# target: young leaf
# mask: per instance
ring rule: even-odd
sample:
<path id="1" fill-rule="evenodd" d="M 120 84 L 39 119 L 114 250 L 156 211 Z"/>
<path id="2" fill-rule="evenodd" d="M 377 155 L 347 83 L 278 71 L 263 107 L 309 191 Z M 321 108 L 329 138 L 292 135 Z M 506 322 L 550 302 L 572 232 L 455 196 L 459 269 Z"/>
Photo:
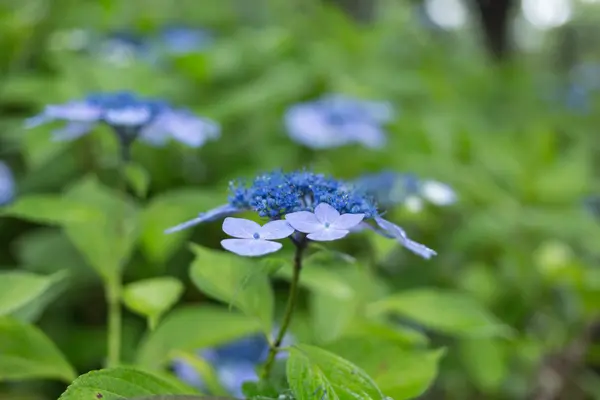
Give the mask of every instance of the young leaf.
<path id="1" fill-rule="evenodd" d="M 0 316 L 8 315 L 13 313 L 33 302 L 49 289 L 56 278 L 36 274 L 24 271 L 0 271 Z"/>
<path id="2" fill-rule="evenodd" d="M 65 226 L 66 234 L 84 256 L 86 260 L 105 280 L 114 279 L 120 274 L 134 247 L 138 235 L 137 210 L 133 204 L 108 188 L 104 187 L 93 178 L 86 178 L 70 189 L 66 195 L 68 199 L 84 202 L 88 204 L 103 215 L 102 221 L 94 224 L 82 223 L 70 223 Z"/>
<path id="3" fill-rule="evenodd" d="M 416 321 L 424 326 L 447 334 L 465 337 L 473 337 L 505 335 L 510 333 L 510 329 L 504 325 L 475 299 L 459 292 L 436 289 L 427 289 L 414 289 L 398 293 L 387 298 L 371 304 L 368 309 L 371 313 L 376 314 L 394 313 Z"/>
<path id="4" fill-rule="evenodd" d="M 189 189 L 168 192 L 154 198 L 141 214 L 142 233 L 140 239 L 141 249 L 146 257 L 151 261 L 158 264 L 166 262 L 181 246 L 186 239 L 192 233 L 191 229 L 185 230 L 167 235 L 163 234 L 166 229 L 178 223 L 195 217 L 203 210 L 209 210 L 223 203 L 223 195 L 219 193 Z"/>
<path id="5" fill-rule="evenodd" d="M 67 271 L 59 271 L 51 275 L 46 276 L 49 282 L 47 289 L 34 299 L 11 313 L 12 317 L 24 322 L 33 322 L 39 318 L 48 305 L 55 301 L 67 288 L 70 282 L 70 277 Z"/>
<path id="6" fill-rule="evenodd" d="M 459 345 L 458 349 L 460 358 L 465 368 L 465 372 L 469 375 L 472 381 L 479 389 L 485 393 L 489 392 L 492 393 L 496 391 L 510 372 L 506 352 L 502 343 L 498 339 L 485 338 L 480 339 L 464 339 Z M 485 368 L 480 367 L 485 364 Z"/>
<path id="7" fill-rule="evenodd" d="M 123 293 L 123 301 L 128 308 L 137 313 L 147 317 L 151 329 L 153 330 L 161 316 L 177 303 L 184 290 L 183 284 L 177 279 L 170 277 L 162 277 L 148 279 L 132 283 L 126 286 Z"/>
<path id="8" fill-rule="evenodd" d="M 125 177 L 127 181 L 138 197 L 143 198 L 147 195 L 150 182 L 150 176 L 148 173 L 141 165 L 133 163 L 127 163 L 125 170 Z"/>
<path id="9" fill-rule="evenodd" d="M 362 399 L 369 400 L 382 400 L 386 398 L 373 380 L 362 370 L 350 362 L 328 351 L 316 347 L 305 345 L 297 345 L 291 348 L 289 358 L 287 362 L 287 372 L 288 382 L 297 400 L 313 400 L 317 399 L 348 400 Z"/>
<path id="10" fill-rule="evenodd" d="M 317 292 L 340 299 L 349 299 L 353 297 L 355 293 L 354 289 L 348 283 L 333 272 L 319 265 L 308 265 L 302 269 L 302 275 L 300 281 L 300 285 L 312 291 Z M 274 276 L 290 281 L 293 275 L 292 266 L 290 263 L 282 265 L 284 266 L 276 272 Z"/>
<path id="11" fill-rule="evenodd" d="M 254 319 L 217 306 L 202 305 L 201 307 L 188 307 L 177 309 L 167 315 L 154 331 L 148 333 L 141 343 L 137 355 L 137 363 L 143 366 L 154 370 L 159 368 L 172 359 L 175 351 L 195 351 L 199 349 L 216 346 L 260 331 L 260 327 Z"/>
<path id="12" fill-rule="evenodd" d="M 255 268 L 252 262 L 244 258 L 221 251 L 207 249 L 193 244 L 192 249 L 196 256 L 190 270 L 190 275 L 193 282 L 199 289 L 209 296 L 234 306 L 247 315 L 256 318 L 261 324 L 265 332 L 270 333 L 272 326 L 274 299 L 273 292 L 267 275 Z"/>
<path id="13" fill-rule="evenodd" d="M 8 380 L 51 379 L 57 379 L 69 382 L 76 378 L 76 373 L 58 349 L 43 332 L 36 327 L 8 317 L 0 317 L 0 381 Z"/>
<path id="14" fill-rule="evenodd" d="M 55 195 L 30 195 L 19 197 L 16 202 L 6 207 L 0 208 L 0 216 L 4 215 L 44 224 L 59 225 L 67 223 L 81 223 L 94 224 L 101 220 L 102 216 L 98 211 L 91 207 L 84 201 L 76 199 L 70 199 Z"/>
<path id="15" fill-rule="evenodd" d="M 147 372 L 127 367 L 120 367 L 116 368 L 93 371 L 80 376 L 74 380 L 64 393 L 59 398 L 59 400 L 99 399 L 104 400 L 130 399 L 134 397 L 165 394 L 195 394 L 186 387 L 173 384 L 173 382 L 164 380 L 159 377 Z"/>

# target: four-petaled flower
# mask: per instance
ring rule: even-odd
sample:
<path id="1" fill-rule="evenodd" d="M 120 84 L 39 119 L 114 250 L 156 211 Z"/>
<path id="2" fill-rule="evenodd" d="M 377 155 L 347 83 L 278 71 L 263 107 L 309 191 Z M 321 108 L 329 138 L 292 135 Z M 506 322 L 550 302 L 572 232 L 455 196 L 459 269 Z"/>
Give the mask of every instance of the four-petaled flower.
<path id="1" fill-rule="evenodd" d="M 273 240 L 286 238 L 294 233 L 294 228 L 287 222 L 283 220 L 272 221 L 267 223 L 262 227 L 257 223 L 253 221 L 239 218 L 233 218 L 229 217 L 224 220 L 222 228 L 225 233 L 237 239 L 225 239 L 221 241 L 221 245 L 226 249 L 239 255 L 246 256 L 260 256 L 278 251 L 282 247 L 281 243 L 270 241 Z"/>
<path id="2" fill-rule="evenodd" d="M 325 203 L 321 203 L 315 207 L 314 213 L 303 211 L 287 214 L 285 218 L 293 228 L 303 233 L 308 233 L 307 238 L 316 241 L 328 241 L 340 239 L 346 236 L 352 228 L 360 224 L 364 217 L 364 214 L 340 214 L 335 208 Z"/>
<path id="3" fill-rule="evenodd" d="M 381 149 L 386 143 L 386 135 L 381 126 L 393 119 L 393 112 L 390 104 L 384 102 L 366 101 L 335 95 L 326 95 L 316 101 L 297 104 L 289 108 L 285 115 L 285 124 L 290 137 L 297 142 L 310 148 L 317 149 L 332 148 L 357 143 L 369 148 Z"/>

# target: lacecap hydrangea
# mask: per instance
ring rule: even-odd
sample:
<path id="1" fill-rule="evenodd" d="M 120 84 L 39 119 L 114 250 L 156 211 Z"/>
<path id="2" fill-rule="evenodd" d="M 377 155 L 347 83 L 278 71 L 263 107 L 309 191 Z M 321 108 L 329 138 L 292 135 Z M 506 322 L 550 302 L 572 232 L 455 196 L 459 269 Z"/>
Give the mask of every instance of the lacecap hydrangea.
<path id="1" fill-rule="evenodd" d="M 388 238 L 396 240 L 405 247 L 422 257 L 429 259 L 437 253 L 433 250 L 408 238 L 404 230 L 395 224 L 382 218 L 378 211 L 375 200 L 352 183 L 304 170 L 286 173 L 279 170 L 259 175 L 250 183 L 238 181 L 230 183 L 228 203 L 203 213 L 191 220 L 168 229 L 165 233 L 172 233 L 201 223 L 224 218 L 223 231 L 234 238 L 221 241 L 224 248 L 237 254 L 245 256 L 259 256 L 275 252 L 282 247 L 281 243 L 273 241 L 289 237 L 296 243 L 301 239 L 316 241 L 328 241 L 341 239 L 351 232 L 368 229 Z M 262 226 L 254 221 L 230 217 L 235 214 L 250 210 L 254 211 L 261 217 L 267 218 L 269 222 Z"/>

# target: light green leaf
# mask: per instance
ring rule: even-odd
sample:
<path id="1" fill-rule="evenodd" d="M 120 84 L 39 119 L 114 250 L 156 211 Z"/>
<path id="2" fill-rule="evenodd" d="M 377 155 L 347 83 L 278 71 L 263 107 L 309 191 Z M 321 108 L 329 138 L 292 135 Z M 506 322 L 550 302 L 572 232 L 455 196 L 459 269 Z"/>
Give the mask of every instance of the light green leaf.
<path id="1" fill-rule="evenodd" d="M 159 368 L 173 357 L 177 351 L 195 351 L 202 348 L 217 346 L 239 338 L 259 332 L 261 328 L 254 319 L 221 307 L 204 305 L 200 307 L 187 307 L 174 310 L 166 316 L 154 331 L 148 333 L 141 343 L 137 355 L 137 363 L 153 370 Z"/>
<path id="2" fill-rule="evenodd" d="M 386 398 L 373 380 L 364 371 L 348 361 L 328 351 L 313 346 L 303 345 L 297 345 L 291 348 L 289 358 L 287 362 L 287 376 L 289 385 L 297 400 L 312 400 L 324 398 L 332 400 L 353 400 L 357 399 L 374 400 L 382 400 Z"/>
<path id="3" fill-rule="evenodd" d="M 126 306 L 133 311 L 148 318 L 150 328 L 153 330 L 161 316 L 176 304 L 183 292 L 184 288 L 182 283 L 177 279 L 170 277 L 158 277 L 135 282 L 128 285 L 124 288 L 123 295 L 123 300 Z"/>
<path id="4" fill-rule="evenodd" d="M 16 320 L 9 317 L 0 317 L 0 381 L 7 380 L 54 379 L 69 382 L 76 378 L 76 373 L 52 341 L 40 330 L 36 327 Z"/>
<path id="5" fill-rule="evenodd" d="M 87 261 L 104 280 L 116 279 L 120 274 L 122 269 L 128 260 L 134 247 L 138 234 L 137 209 L 129 200 L 124 198 L 110 189 L 101 185 L 96 179 L 90 177 L 81 181 L 69 190 L 65 196 L 76 201 L 85 202 L 103 215 L 103 219 L 94 224 L 84 223 L 70 223 L 65 226 L 65 232 Z"/>
<path id="6" fill-rule="evenodd" d="M 401 346 L 415 347 L 427 345 L 429 341 L 428 337 L 417 330 L 396 324 L 387 324 L 361 319 L 356 319 L 348 328 L 344 334 L 344 337 L 363 337 L 368 336 L 391 342 Z"/>
<path id="7" fill-rule="evenodd" d="M 38 319 L 49 304 L 50 304 L 60 296 L 67 288 L 70 282 L 68 271 L 59 271 L 51 275 L 45 276 L 43 278 L 47 280 L 47 285 L 45 290 L 41 294 L 9 314 L 14 318 L 24 322 L 32 322 Z M 3 279 L 0 275 L 0 281 Z"/>
<path id="8" fill-rule="evenodd" d="M 265 332 L 270 334 L 272 326 L 274 302 L 274 295 L 267 275 L 262 272 L 256 264 L 245 258 L 221 251 L 207 249 L 193 244 L 192 249 L 196 256 L 190 270 L 190 275 L 193 282 L 200 290 L 209 296 L 234 306 L 247 315 L 256 318 L 261 324 Z"/>
<path id="9" fill-rule="evenodd" d="M 163 232 L 168 228 L 195 217 L 201 212 L 207 211 L 219 205 L 226 203 L 226 193 L 220 193 L 187 189 L 165 193 L 153 199 L 141 214 L 142 233 L 140 239 L 141 249 L 149 260 L 156 263 L 165 263 L 192 233 L 192 228 L 167 235 Z"/>
<path id="10" fill-rule="evenodd" d="M 217 396 L 203 396 L 181 395 L 158 395 L 160 396 L 137 397 L 128 400 L 240 400 L 231 397 Z M 256 400 L 261 400 L 260 398 Z"/>
<path id="11" fill-rule="evenodd" d="M 357 313 L 358 302 L 356 297 L 344 299 L 321 292 L 312 292 L 309 299 L 310 313 L 315 338 L 318 343 L 325 343 L 330 342 L 340 337 L 353 321 Z"/>
<path id="12" fill-rule="evenodd" d="M 308 264 L 302 269 L 300 285 L 312 291 L 340 299 L 349 299 L 353 297 L 355 292 L 352 286 L 345 280 L 323 266 Z M 293 268 L 291 263 L 285 263 L 281 269 L 277 270 L 275 276 L 291 281 L 293 274 Z"/>
<path id="13" fill-rule="evenodd" d="M 102 216 L 99 212 L 82 200 L 65 198 L 58 195 L 29 195 L 27 196 L 19 197 L 16 202 L 6 207 L 0 208 L 0 215 L 14 217 L 38 223 L 59 225 L 69 223 L 96 224 L 101 220 Z"/>
<path id="14" fill-rule="evenodd" d="M 125 168 L 125 177 L 130 186 L 131 186 L 138 197 L 142 198 L 146 196 L 147 194 L 150 182 L 150 175 L 141 165 L 133 163 L 128 163 Z"/>
<path id="15" fill-rule="evenodd" d="M 0 316 L 5 316 L 14 312 L 30 303 L 40 296 L 48 289 L 53 280 L 49 277 L 22 271 L 0 271 Z"/>
<path id="16" fill-rule="evenodd" d="M 328 350 L 347 359 L 351 362 L 359 363 L 378 385 L 382 392 L 396 400 L 410 399 L 420 396 L 432 383 L 437 375 L 439 359 L 445 354 L 445 349 L 431 350 L 411 350 L 395 342 L 372 336 L 355 336 L 353 337 L 346 337 L 326 346 Z"/>
<path id="17" fill-rule="evenodd" d="M 80 376 L 74 381 L 60 397 L 59 400 L 67 400 L 96 399 L 108 400 L 127 399 L 138 396 L 144 396 L 164 394 L 195 394 L 189 389 L 183 386 L 175 385 L 172 381 L 167 381 L 150 373 L 132 368 L 119 367 L 115 368 L 93 371 Z"/>
<path id="18" fill-rule="evenodd" d="M 488 393 L 494 393 L 500 386 L 509 373 L 507 356 L 504 348 L 501 342 L 496 339 L 482 338 L 484 339 L 466 339 L 461 341 L 458 347 L 460 359 L 472 381 L 481 391 Z"/>
<path id="19" fill-rule="evenodd" d="M 506 335 L 511 333 L 510 328 L 504 325 L 475 299 L 463 293 L 445 290 L 425 288 L 421 289 L 413 289 L 398 293 L 387 298 L 370 304 L 368 308 L 369 312 L 378 315 L 388 313 L 394 313 L 413 320 L 424 326 L 447 334 L 468 337 L 473 337 Z"/>

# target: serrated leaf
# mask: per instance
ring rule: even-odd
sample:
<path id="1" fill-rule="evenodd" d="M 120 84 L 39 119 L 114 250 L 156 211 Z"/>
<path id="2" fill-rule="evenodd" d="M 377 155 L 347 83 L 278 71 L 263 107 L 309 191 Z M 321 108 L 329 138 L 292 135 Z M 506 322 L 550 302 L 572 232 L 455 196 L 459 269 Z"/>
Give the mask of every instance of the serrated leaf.
<path id="1" fill-rule="evenodd" d="M 383 400 L 387 397 L 380 391 L 373 379 L 368 376 L 364 371 L 355 365 L 331 352 L 310 345 L 296 345 L 291 348 L 287 365 L 287 372 L 288 382 L 297 400 L 313 400 L 318 399 L 341 400 L 354 400 L 358 399 L 371 400 Z"/>
<path id="2" fill-rule="evenodd" d="M 85 202 L 103 215 L 103 219 L 94 224 L 80 223 L 68 223 L 64 228 L 67 235 L 89 263 L 104 280 L 116 279 L 121 273 L 122 269 L 129 258 L 136 242 L 139 230 L 136 207 L 127 199 L 108 188 L 103 186 L 95 178 L 85 178 L 69 190 L 66 194 L 67 198 L 77 201 Z"/>
<path id="3" fill-rule="evenodd" d="M 192 250 L 196 256 L 189 271 L 193 283 L 203 292 L 209 296 L 234 306 L 247 315 L 252 317 L 259 321 L 265 332 L 270 334 L 272 326 L 274 301 L 274 295 L 267 275 L 260 271 L 257 266 L 249 260 L 223 251 L 212 250 L 192 244 Z"/>
<path id="4" fill-rule="evenodd" d="M 130 187 L 133 189 L 137 196 L 142 198 L 146 196 L 147 194 L 150 182 L 150 175 L 141 165 L 133 163 L 128 163 L 125 168 L 125 177 Z"/>
<path id="5" fill-rule="evenodd" d="M 148 333 L 141 343 L 137 355 L 137 363 L 143 366 L 154 370 L 159 368 L 172 359 L 175 351 L 195 351 L 202 348 L 213 347 L 259 332 L 260 327 L 255 319 L 243 315 L 237 312 L 228 310 L 222 307 L 205 305 L 198 307 L 188 307 L 177 309 L 167 315 L 154 331 Z"/>
<path id="6" fill-rule="evenodd" d="M 132 368 L 119 367 L 116 368 L 92 371 L 81 376 L 74 380 L 64 393 L 58 399 L 63 400 L 99 399 L 106 400 L 129 399 L 133 397 L 165 394 L 194 394 L 188 388 L 176 385 L 150 373 Z"/>
<path id="7" fill-rule="evenodd" d="M 481 304 L 475 299 L 463 293 L 454 291 L 422 288 L 424 289 L 413 289 L 398 293 L 387 298 L 373 303 L 368 306 L 369 312 L 377 315 L 391 313 L 408 318 L 424 326 L 447 334 L 465 337 L 473 337 L 507 335 L 511 333 L 510 328 L 503 324 Z"/>
<path id="8" fill-rule="evenodd" d="M 131 310 L 148 318 L 149 322 L 150 328 L 153 329 L 162 315 L 175 305 L 183 293 L 184 288 L 182 283 L 177 279 L 170 277 L 158 277 L 135 282 L 128 285 L 124 288 L 123 295 L 123 300 L 126 306 Z"/>
<path id="9" fill-rule="evenodd" d="M 52 341 L 38 328 L 9 317 L 0 317 L 0 381 L 7 380 L 54 379 L 69 382 L 76 378 L 76 373 Z"/>
<path id="10" fill-rule="evenodd" d="M 0 208 L 0 215 L 18 218 L 33 222 L 47 224 L 60 225 L 68 223 L 83 223 L 94 224 L 101 220 L 102 215 L 83 201 L 76 199 L 69 199 L 59 195 L 30 195 L 20 197 L 13 203 L 6 207 Z"/>
<path id="11" fill-rule="evenodd" d="M 207 211 L 225 202 L 225 193 L 219 193 L 189 189 L 165 193 L 153 199 L 141 214 L 142 232 L 140 238 L 140 244 L 145 256 L 151 261 L 157 263 L 164 263 L 178 250 L 186 239 L 192 232 L 192 228 L 167 235 L 163 232 L 168 228 L 195 217 L 201 212 Z"/>
<path id="12" fill-rule="evenodd" d="M 5 316 L 16 312 L 31 303 L 44 294 L 56 279 L 51 276 L 45 276 L 23 271 L 0 271 L 0 316 Z"/>

